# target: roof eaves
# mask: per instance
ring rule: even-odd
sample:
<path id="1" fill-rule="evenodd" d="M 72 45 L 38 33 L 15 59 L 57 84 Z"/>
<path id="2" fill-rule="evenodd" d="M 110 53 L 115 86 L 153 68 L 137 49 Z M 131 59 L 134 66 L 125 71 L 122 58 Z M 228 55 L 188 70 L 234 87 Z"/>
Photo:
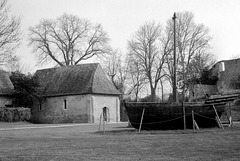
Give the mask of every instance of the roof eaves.
<path id="1" fill-rule="evenodd" d="M 90 93 L 66 93 L 52 94 L 46 94 L 40 95 L 43 97 L 53 97 L 66 96 L 80 95 L 94 94 L 92 93 L 88 92 Z"/>
<path id="2" fill-rule="evenodd" d="M 124 95 L 121 93 L 95 93 L 89 92 L 87 93 L 70 93 L 56 94 L 44 94 L 40 96 L 45 97 L 53 97 L 66 96 L 81 95 L 95 94 L 100 95 L 115 95 L 119 96 L 120 95 Z"/>

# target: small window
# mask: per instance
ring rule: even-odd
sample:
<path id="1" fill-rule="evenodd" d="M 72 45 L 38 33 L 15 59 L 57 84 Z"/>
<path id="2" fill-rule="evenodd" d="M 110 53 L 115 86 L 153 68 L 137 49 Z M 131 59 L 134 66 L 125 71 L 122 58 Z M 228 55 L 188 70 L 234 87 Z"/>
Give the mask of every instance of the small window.
<path id="1" fill-rule="evenodd" d="M 67 108 L 67 101 L 68 100 L 64 99 L 64 110 L 68 109 Z"/>
<path id="2" fill-rule="evenodd" d="M 42 103 L 40 101 L 39 106 L 39 111 L 43 110 L 42 109 Z"/>

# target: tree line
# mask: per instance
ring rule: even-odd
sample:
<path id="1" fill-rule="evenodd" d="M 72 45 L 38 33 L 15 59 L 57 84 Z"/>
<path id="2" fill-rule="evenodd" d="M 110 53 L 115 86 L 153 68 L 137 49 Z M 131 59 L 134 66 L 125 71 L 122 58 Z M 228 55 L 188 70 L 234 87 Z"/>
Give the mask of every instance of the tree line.
<path id="1" fill-rule="evenodd" d="M 156 92 L 159 85 L 161 89 L 162 100 L 164 100 L 164 87 L 167 82 L 172 88 L 174 79 L 173 70 L 173 21 L 171 18 L 167 21 L 167 25 L 164 27 L 159 23 L 153 21 L 144 23 L 131 37 L 128 41 L 128 50 L 124 62 L 117 60 L 122 58 L 122 54 L 118 52 L 114 52 L 109 56 L 106 70 L 112 81 L 118 84 L 121 84 L 121 91 L 125 91 L 125 93 L 129 94 L 131 93 L 135 95 L 135 99 L 137 102 L 139 98 L 139 94 L 143 88 L 147 86 L 150 91 L 149 101 L 156 101 Z M 190 12 L 184 12 L 180 13 L 177 13 L 176 26 L 176 42 L 177 64 L 177 80 L 178 91 L 181 93 L 186 92 L 191 85 L 193 79 L 200 79 L 209 69 L 215 62 L 214 55 L 209 52 L 210 46 L 210 42 L 212 38 L 209 33 L 209 29 L 202 24 L 197 24 L 194 20 L 194 15 Z"/>
<path id="2" fill-rule="evenodd" d="M 133 94 L 137 102 L 139 99 L 139 95 L 145 87 L 150 89 L 150 101 L 156 101 L 156 92 L 158 87 L 162 88 L 161 93 L 163 101 L 164 89 L 165 84 L 173 85 L 173 21 L 170 17 L 165 26 L 158 22 L 152 21 L 146 22 L 135 31 L 128 40 L 127 48 L 127 52 L 125 53 L 118 49 L 111 48 L 109 36 L 101 24 L 92 23 L 90 20 L 81 18 L 75 15 L 65 13 L 55 19 L 42 19 L 37 25 L 29 27 L 28 32 L 28 41 L 33 53 L 38 59 L 38 64 L 53 63 L 59 66 L 65 66 L 76 65 L 85 60 L 95 57 L 99 57 L 102 65 L 109 78 L 118 90 L 128 95 Z M 185 92 L 191 84 L 189 80 L 200 77 L 201 73 L 214 63 L 214 56 L 209 52 L 211 37 L 208 28 L 203 24 L 195 23 L 193 12 L 181 12 L 176 14 L 176 42 L 177 64 L 177 70 L 178 86 L 179 92 Z M 22 37 L 22 33 L 20 29 L 21 19 L 15 16 L 9 17 L 10 8 L 7 4 L 8 0 L 0 0 L 0 65 L 14 65 L 19 59 L 14 52 L 18 46 Z"/>

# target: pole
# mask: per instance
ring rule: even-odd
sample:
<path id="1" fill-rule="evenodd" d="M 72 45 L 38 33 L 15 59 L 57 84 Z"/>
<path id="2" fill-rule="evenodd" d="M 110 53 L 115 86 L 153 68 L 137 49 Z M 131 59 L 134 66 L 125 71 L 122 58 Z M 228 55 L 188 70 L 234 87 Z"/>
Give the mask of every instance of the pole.
<path id="1" fill-rule="evenodd" d="M 192 109 L 192 117 L 193 129 L 195 132 L 195 126 L 194 113 Z"/>
<path id="2" fill-rule="evenodd" d="M 230 111 L 229 122 L 229 127 L 232 127 L 233 126 L 232 119 L 232 109 L 230 103 L 229 104 Z"/>
<path id="3" fill-rule="evenodd" d="M 103 124 L 103 134 L 105 134 L 105 130 L 106 126 L 105 128 L 106 124 L 106 121 L 104 119 Z"/>
<path id="4" fill-rule="evenodd" d="M 175 20 L 176 18 L 176 14 L 174 11 L 174 14 L 172 18 L 173 19 L 174 31 L 174 55 L 173 70 L 174 77 L 173 82 L 173 100 L 174 102 L 178 102 L 177 91 L 177 84 L 176 69 L 176 24 Z"/>
<path id="5" fill-rule="evenodd" d="M 183 116 L 183 117 L 184 130 L 186 130 L 186 120 L 185 107 L 185 102 L 183 100 L 182 104 Z"/>
<path id="6" fill-rule="evenodd" d="M 101 129 L 102 117 L 102 113 L 101 112 L 100 117 L 99 128 L 99 132 Z"/>

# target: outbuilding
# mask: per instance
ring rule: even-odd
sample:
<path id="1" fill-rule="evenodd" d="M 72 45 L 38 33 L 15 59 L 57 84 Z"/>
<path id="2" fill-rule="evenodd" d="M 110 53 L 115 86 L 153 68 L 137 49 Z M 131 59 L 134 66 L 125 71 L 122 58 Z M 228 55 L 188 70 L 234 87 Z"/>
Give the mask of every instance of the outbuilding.
<path id="1" fill-rule="evenodd" d="M 102 115 L 106 117 L 107 122 L 120 122 L 120 106 L 119 95 L 121 94 L 115 87 L 112 82 L 108 79 L 99 63 L 92 63 L 90 64 L 83 64 L 72 66 L 68 66 L 60 67 L 38 70 L 35 74 L 37 80 L 42 87 L 42 95 L 45 99 L 41 102 L 36 102 L 36 103 L 32 110 L 32 121 L 39 123 L 94 123 L 99 122 Z"/>
<path id="2" fill-rule="evenodd" d="M 4 106 L 11 105 L 12 103 L 13 95 L 14 91 L 14 87 L 9 77 L 9 73 L 3 70 L 0 70 L 0 107 L 6 107 Z"/>

